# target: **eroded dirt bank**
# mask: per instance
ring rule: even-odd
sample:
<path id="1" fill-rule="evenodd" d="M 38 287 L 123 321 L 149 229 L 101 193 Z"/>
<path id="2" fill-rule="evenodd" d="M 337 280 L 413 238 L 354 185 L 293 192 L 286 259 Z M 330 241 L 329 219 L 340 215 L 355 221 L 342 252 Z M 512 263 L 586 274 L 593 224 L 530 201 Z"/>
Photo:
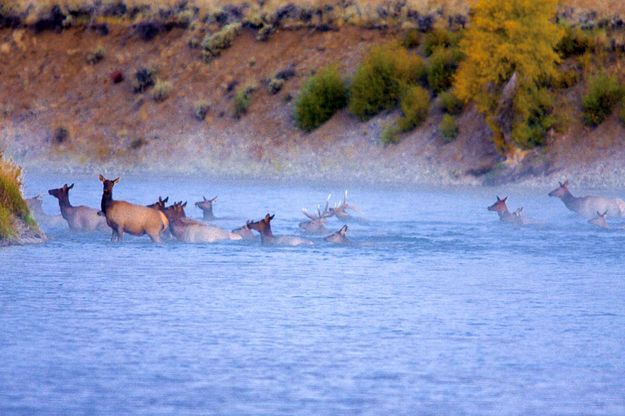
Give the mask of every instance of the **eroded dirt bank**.
<path id="1" fill-rule="evenodd" d="M 364 123 L 342 111 L 313 133 L 301 133 L 292 121 L 294 99 L 307 76 L 324 64 L 338 63 L 345 74 L 352 74 L 363 54 L 372 45 L 393 37 L 392 33 L 349 26 L 325 32 L 308 29 L 280 30 L 264 43 L 255 39 L 254 32 L 244 29 L 229 48 L 209 64 L 202 61 L 199 49 L 188 47 L 198 35 L 192 31 L 175 28 L 145 42 L 128 26 L 110 25 L 106 35 L 84 28 L 72 28 L 59 33 L 48 31 L 36 34 L 29 29 L 1 29 L 0 34 L 1 111 L 0 140 L 7 153 L 28 169 L 80 171 L 152 171 L 240 177 L 303 179 L 368 182 L 489 184 L 505 182 L 544 183 L 567 177 L 587 186 L 625 186 L 625 129 L 614 116 L 594 130 L 580 124 L 577 105 L 582 86 L 566 89 L 557 100 L 570 107 L 571 115 L 567 131 L 552 134 L 546 147 L 521 154 L 518 162 L 504 162 L 490 141 L 490 133 L 480 115 L 469 106 L 458 119 L 460 134 L 454 142 L 445 145 L 437 129 L 442 115 L 434 106 L 425 125 L 403 136 L 400 144 L 382 147 L 379 136 L 384 125 L 397 117 L 397 113 L 384 114 Z M 139 68 L 155 68 L 157 79 L 167 82 L 172 87 L 166 100 L 156 101 L 151 91 L 136 93 L 131 82 Z M 248 112 L 237 119 L 233 114 L 235 92 L 246 86 L 254 87 Z M 267 83 L 281 72 L 286 79 L 280 92 L 271 94 Z M 88 55 L 98 48 L 106 52 L 98 64 L 87 64 Z M 209 108 L 203 121 L 194 114 L 200 102 Z M 115 74 L 121 74 L 124 79 L 116 84 Z"/>

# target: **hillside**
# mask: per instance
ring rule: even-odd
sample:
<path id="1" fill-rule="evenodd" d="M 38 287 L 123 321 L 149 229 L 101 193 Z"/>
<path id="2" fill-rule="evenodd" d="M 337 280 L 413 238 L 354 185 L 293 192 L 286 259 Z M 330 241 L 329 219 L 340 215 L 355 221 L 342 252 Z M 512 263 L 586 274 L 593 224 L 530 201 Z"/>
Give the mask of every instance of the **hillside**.
<path id="1" fill-rule="evenodd" d="M 517 153 L 518 158 L 505 160 L 496 150 L 482 116 L 471 105 L 458 117 L 459 135 L 455 141 L 446 144 L 437 128 L 443 114 L 434 105 L 424 125 L 403 135 L 399 145 L 381 146 L 379 137 L 384 126 L 399 116 L 398 111 L 390 111 L 362 123 L 343 109 L 317 130 L 306 134 L 297 129 L 292 119 L 294 100 L 307 77 L 325 64 L 338 64 L 343 74 L 352 74 L 370 46 L 401 36 L 402 28 L 387 24 L 376 28 L 371 25 L 276 25 L 267 40 L 257 40 L 259 29 L 247 26 L 233 39 L 232 44 L 206 63 L 198 44 L 210 26 L 158 25 L 155 35 L 145 36 L 138 22 L 107 18 L 91 24 L 39 30 L 24 24 L 0 28 L 0 72 L 2 76 L 0 95 L 0 147 L 27 168 L 65 171 L 125 170 L 187 173 L 214 176 L 302 179 L 326 179 L 339 181 L 419 183 L 480 183 L 552 181 L 568 176 L 588 185 L 624 185 L 625 131 L 615 113 L 595 130 L 580 123 L 579 99 L 584 89 L 583 83 L 558 92 L 557 104 L 566 109 L 567 123 L 563 131 L 549 133 L 547 146 Z M 135 74 L 142 68 L 154 70 L 157 86 L 142 92 L 134 92 Z M 251 103 L 240 117 L 235 114 L 236 93 L 248 88 Z M 278 93 L 269 91 L 269 81 L 277 77 L 286 80 Z M 201 104 L 207 111 L 203 120 L 195 114 Z"/>

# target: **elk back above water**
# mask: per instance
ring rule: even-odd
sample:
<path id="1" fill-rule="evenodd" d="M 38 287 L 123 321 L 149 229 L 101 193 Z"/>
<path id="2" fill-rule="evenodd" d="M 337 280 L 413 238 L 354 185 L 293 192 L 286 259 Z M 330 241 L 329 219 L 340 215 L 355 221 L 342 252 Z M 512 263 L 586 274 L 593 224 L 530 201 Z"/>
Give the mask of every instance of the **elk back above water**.
<path id="1" fill-rule="evenodd" d="M 283 245 L 290 246 L 313 245 L 313 242 L 309 240 L 295 236 L 286 235 L 274 236 L 271 229 L 271 220 L 276 216 L 268 214 L 262 219 L 254 222 L 247 222 L 247 227 L 260 233 L 262 245 Z"/>
<path id="2" fill-rule="evenodd" d="M 187 218 L 184 209 L 187 204 L 179 202 L 166 209 L 167 214 L 170 221 L 169 227 L 172 234 L 180 241 L 191 243 L 211 243 L 224 240 L 241 240 L 242 236 L 236 233 L 225 230 L 219 227 L 202 222 L 191 218 Z"/>
<path id="3" fill-rule="evenodd" d="M 562 200 L 562 201 L 568 209 L 588 219 L 594 218 L 597 212 L 602 212 L 607 211 L 607 215 L 614 217 L 625 217 L 625 203 L 622 199 L 597 196 L 591 196 L 577 197 L 572 195 L 568 188 L 569 183 L 567 179 L 565 182 L 559 182 L 559 187 L 547 194 L 551 197 L 556 197 Z"/>

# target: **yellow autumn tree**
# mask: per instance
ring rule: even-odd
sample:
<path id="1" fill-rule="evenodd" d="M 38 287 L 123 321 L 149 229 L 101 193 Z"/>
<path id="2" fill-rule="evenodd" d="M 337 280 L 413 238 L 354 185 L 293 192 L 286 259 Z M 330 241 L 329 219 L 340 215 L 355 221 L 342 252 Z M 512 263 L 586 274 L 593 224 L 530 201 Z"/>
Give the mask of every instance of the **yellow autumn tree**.
<path id="1" fill-rule="evenodd" d="M 457 96 L 466 102 L 474 101 L 479 111 L 484 113 L 494 135 L 494 139 L 500 150 L 505 151 L 516 145 L 528 145 L 528 136 L 536 118 L 545 112 L 541 85 L 556 75 L 556 65 L 560 60 L 555 48 L 562 35 L 561 30 L 554 21 L 558 0 L 477 0 L 473 3 L 470 25 L 460 45 L 467 58 L 460 65 L 454 81 L 454 89 Z M 501 120 L 497 113 L 501 111 L 502 92 L 512 90 L 512 114 L 511 131 L 506 132 Z M 510 88 L 505 88 L 514 75 L 513 84 Z M 504 141 L 504 134 L 511 139 Z"/>

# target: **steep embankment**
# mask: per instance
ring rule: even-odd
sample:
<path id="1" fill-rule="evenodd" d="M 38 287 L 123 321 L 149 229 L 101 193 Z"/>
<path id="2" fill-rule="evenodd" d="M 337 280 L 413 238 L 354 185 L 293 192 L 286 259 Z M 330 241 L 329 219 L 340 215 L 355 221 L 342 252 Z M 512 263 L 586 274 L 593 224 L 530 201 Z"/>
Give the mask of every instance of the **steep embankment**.
<path id="1" fill-rule="evenodd" d="M 398 112 L 383 114 L 363 124 L 343 110 L 320 128 L 308 134 L 297 130 L 292 119 L 294 99 L 307 76 L 326 63 L 338 63 L 344 74 L 352 74 L 367 48 L 397 35 L 392 31 L 349 26 L 337 28 L 278 30 L 266 41 L 256 41 L 256 30 L 244 29 L 218 58 L 205 64 L 200 48 L 189 47 L 201 41 L 202 31 L 174 27 L 144 41 L 134 25 L 108 22 L 106 34 L 97 27 L 71 27 L 61 31 L 36 32 L 24 27 L 0 29 L 0 72 L 2 76 L 0 142 L 7 152 L 28 168 L 79 170 L 136 170 L 178 172 L 237 177 L 258 177 L 424 183 L 491 183 L 503 181 L 550 181 L 570 175 L 589 185 L 624 185 L 625 130 L 614 116 L 595 130 L 582 126 L 577 108 L 583 84 L 563 91 L 558 98 L 559 105 L 566 106 L 570 114 L 564 133 L 551 133 L 548 146 L 521 154 L 522 161 L 505 163 L 492 144 L 489 131 L 481 116 L 470 106 L 458 119 L 460 134 L 455 141 L 446 145 L 437 129 L 442 115 L 434 106 L 426 124 L 402 137 L 400 144 L 382 147 L 379 136 L 384 125 L 397 117 Z M 153 68 L 165 94 L 154 99 L 155 87 L 138 93 L 132 88 L 136 72 L 142 68 Z M 235 94 L 249 86 L 250 105 L 244 115 L 235 118 Z M 267 83 L 277 76 L 286 79 L 281 90 L 273 95 Z M 203 121 L 195 116 L 200 103 L 209 109 Z M 95 64 L 91 56 L 99 49 L 103 59 Z M 124 80 L 116 84 L 114 78 L 122 73 Z"/>

